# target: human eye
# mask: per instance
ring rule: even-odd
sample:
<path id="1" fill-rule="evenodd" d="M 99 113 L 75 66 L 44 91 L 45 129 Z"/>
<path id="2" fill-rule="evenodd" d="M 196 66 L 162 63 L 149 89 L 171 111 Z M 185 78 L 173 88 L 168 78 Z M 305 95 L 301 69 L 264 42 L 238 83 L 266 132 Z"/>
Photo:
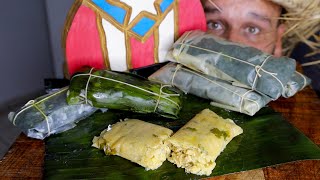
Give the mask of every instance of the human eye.
<path id="1" fill-rule="evenodd" d="M 222 23 L 217 21 L 208 21 L 207 24 L 208 29 L 218 31 L 220 31 L 224 29 L 224 27 Z"/>
<path id="2" fill-rule="evenodd" d="M 262 30 L 258 27 L 253 26 L 249 26 L 245 28 L 245 32 L 252 35 L 256 35 L 260 33 L 261 31 Z"/>

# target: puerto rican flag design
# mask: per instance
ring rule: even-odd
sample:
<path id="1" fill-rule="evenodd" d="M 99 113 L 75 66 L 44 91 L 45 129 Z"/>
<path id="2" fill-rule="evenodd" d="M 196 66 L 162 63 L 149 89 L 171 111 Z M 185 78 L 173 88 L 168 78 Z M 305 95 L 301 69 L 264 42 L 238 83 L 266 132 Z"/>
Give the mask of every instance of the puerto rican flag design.
<path id="1" fill-rule="evenodd" d="M 77 0 L 70 11 L 65 30 L 65 52 L 69 75 L 72 75 L 84 66 L 94 67 L 98 69 L 110 69 L 116 71 L 126 71 L 130 69 L 142 67 L 157 63 L 166 61 L 165 57 L 168 50 L 176 39 L 186 31 L 198 29 L 206 31 L 206 27 L 205 16 L 201 5 L 200 0 Z"/>

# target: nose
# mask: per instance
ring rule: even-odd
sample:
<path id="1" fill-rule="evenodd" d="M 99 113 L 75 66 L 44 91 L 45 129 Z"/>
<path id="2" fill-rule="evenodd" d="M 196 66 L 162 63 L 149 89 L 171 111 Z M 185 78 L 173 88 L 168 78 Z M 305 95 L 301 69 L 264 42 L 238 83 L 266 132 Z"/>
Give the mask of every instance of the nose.
<path id="1" fill-rule="evenodd" d="M 239 32 L 235 31 L 231 30 L 233 31 L 229 31 L 225 33 L 225 39 L 227 39 L 229 41 L 237 43 L 241 43 L 241 44 L 245 43 L 245 39 L 243 38 Z"/>

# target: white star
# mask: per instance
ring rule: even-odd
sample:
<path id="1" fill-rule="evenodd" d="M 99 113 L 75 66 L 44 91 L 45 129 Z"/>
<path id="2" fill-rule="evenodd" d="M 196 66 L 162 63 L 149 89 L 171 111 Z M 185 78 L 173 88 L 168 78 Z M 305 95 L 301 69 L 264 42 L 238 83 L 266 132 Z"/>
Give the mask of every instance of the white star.
<path id="1" fill-rule="evenodd" d="M 154 6 L 154 0 L 121 0 L 121 2 L 123 2 L 132 7 L 132 12 L 130 18 L 130 22 L 142 11 L 147 11 L 155 15 L 157 14 L 156 10 Z"/>

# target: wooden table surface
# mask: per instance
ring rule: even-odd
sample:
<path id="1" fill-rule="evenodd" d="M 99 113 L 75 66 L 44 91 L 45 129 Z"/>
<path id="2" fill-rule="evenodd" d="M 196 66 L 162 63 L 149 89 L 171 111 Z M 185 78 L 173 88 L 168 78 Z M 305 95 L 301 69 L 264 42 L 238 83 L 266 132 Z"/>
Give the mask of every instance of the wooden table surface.
<path id="1" fill-rule="evenodd" d="M 45 148 L 44 142 L 40 140 L 31 139 L 22 134 L 21 134 L 5 156 L 0 162 L 0 179 L 41 179 L 43 175 L 43 171 Z M 281 98 L 269 104 L 275 110 L 282 113 L 285 118 L 307 136 L 320 147 L 320 101 L 315 92 L 309 87 L 306 88 L 292 97 L 287 99 Z M 255 180 L 264 179 L 277 179 L 281 180 L 288 179 L 309 179 L 320 180 L 320 160 L 308 160 L 306 161 L 294 162 L 255 170 L 243 172 L 221 176 L 210 178 L 212 180 L 239 179 L 251 179 Z"/>

